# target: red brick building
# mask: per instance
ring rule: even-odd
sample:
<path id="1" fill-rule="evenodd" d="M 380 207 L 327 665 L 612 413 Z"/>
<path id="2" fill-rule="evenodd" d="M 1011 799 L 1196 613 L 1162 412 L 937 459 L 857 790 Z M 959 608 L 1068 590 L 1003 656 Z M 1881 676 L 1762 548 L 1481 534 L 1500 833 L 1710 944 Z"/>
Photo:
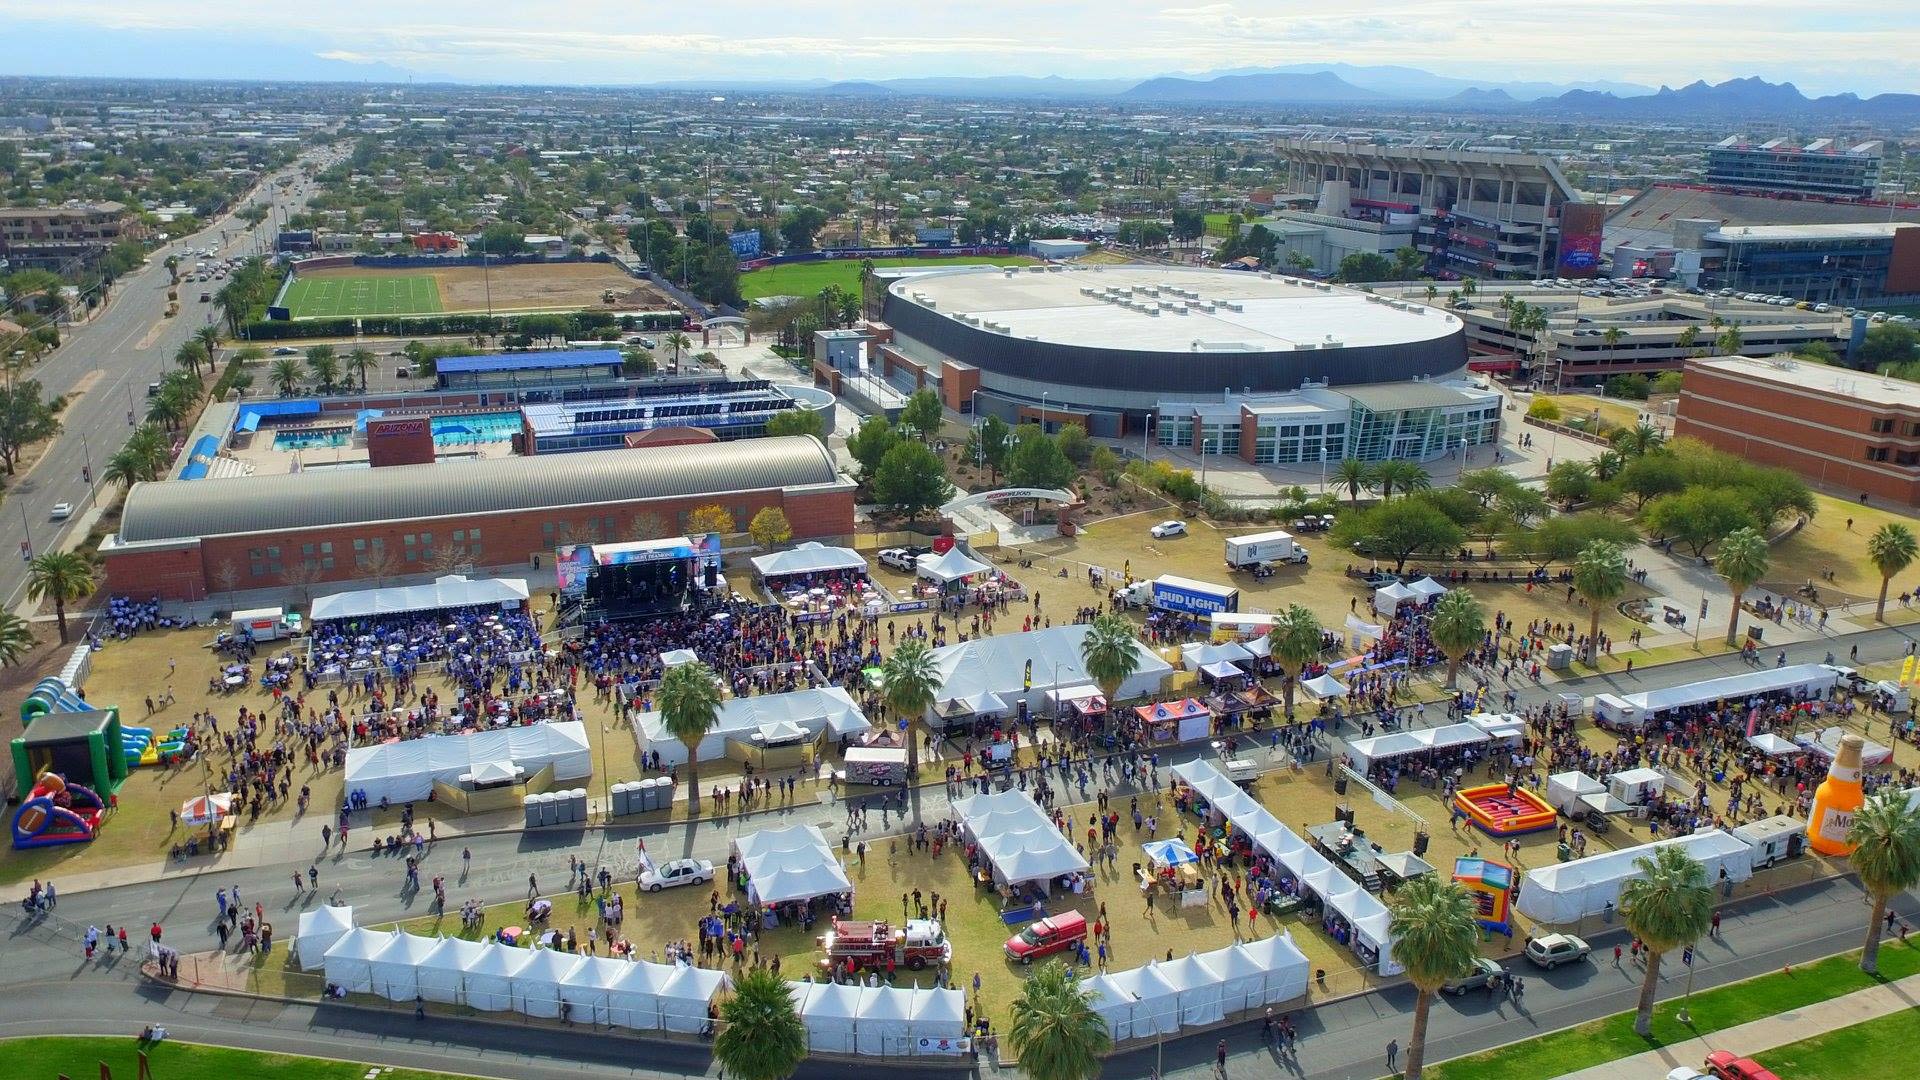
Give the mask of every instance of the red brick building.
<path id="1" fill-rule="evenodd" d="M 1693 437 L 1757 463 L 1791 469 L 1813 483 L 1900 505 L 1920 505 L 1920 384 L 1850 369 L 1803 363 L 1732 357 L 1688 361 L 1676 415 L 1675 435 Z"/>
<path id="2" fill-rule="evenodd" d="M 853 532 L 854 485 L 839 473 L 829 451 L 812 437 L 786 437 L 449 463 L 138 484 L 127 495 L 120 531 L 102 543 L 107 588 L 114 594 L 194 601 L 230 591 L 427 574 L 456 563 L 482 567 L 548 567 L 559 543 L 619 540 L 684 532 L 690 511 L 717 503 L 742 526 L 762 507 L 781 506 L 797 539 L 846 536 Z"/>

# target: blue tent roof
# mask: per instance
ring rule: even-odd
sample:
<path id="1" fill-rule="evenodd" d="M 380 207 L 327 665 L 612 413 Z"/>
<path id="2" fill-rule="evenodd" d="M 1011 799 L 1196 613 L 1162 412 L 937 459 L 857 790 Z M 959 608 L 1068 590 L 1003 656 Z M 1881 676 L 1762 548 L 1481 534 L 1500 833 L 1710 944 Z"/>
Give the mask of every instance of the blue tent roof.
<path id="1" fill-rule="evenodd" d="M 316 399 L 295 399 L 297 400 L 251 402 L 244 404 L 240 409 L 235 426 L 235 432 L 245 433 L 256 431 L 262 419 L 269 417 L 303 417 L 318 416 L 321 412 L 321 402 Z"/>
<path id="2" fill-rule="evenodd" d="M 196 441 L 188 455 L 188 464 L 182 468 L 179 479 L 190 480 L 205 478 L 209 471 L 212 460 L 217 456 L 220 439 L 212 435 L 205 435 Z"/>
<path id="3" fill-rule="evenodd" d="M 438 374 L 541 370 L 605 366 L 619 366 L 624 362 L 619 350 L 605 349 L 442 357 L 435 363 Z"/>

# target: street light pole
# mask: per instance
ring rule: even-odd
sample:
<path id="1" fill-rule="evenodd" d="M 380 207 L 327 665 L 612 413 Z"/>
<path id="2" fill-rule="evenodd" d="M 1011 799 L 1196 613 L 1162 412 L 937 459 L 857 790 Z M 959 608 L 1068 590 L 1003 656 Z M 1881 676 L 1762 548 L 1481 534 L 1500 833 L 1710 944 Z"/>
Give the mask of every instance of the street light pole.
<path id="1" fill-rule="evenodd" d="M 1042 397 L 1040 427 L 1041 425 L 1043 435 L 1047 433 L 1047 425 L 1048 421 L 1047 410 L 1047 403 L 1050 392 L 1043 392 Z"/>
<path id="2" fill-rule="evenodd" d="M 1687 972 L 1687 985 L 1682 1005 L 1676 1014 L 1676 1020 L 1684 1025 L 1691 1025 L 1692 1021 L 1689 1010 L 1691 992 L 1693 988 L 1694 966 L 1690 959 L 1686 964 Z"/>

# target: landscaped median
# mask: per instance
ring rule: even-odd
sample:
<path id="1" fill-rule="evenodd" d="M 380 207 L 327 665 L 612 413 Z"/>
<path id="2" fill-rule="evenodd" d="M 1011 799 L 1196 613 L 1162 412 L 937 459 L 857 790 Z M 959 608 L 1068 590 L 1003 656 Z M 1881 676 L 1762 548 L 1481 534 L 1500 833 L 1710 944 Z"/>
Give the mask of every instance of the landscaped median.
<path id="1" fill-rule="evenodd" d="M 1671 994 L 1655 1009 L 1652 1038 L 1642 1038 L 1633 1032 L 1634 1013 L 1625 1012 L 1529 1040 L 1445 1062 L 1426 1071 L 1434 1080 L 1511 1080 L 1518 1077 L 1548 1077 L 1584 1069 L 1847 994 L 1920 972 L 1920 944 L 1888 941 L 1881 944 L 1879 977 L 1860 972 L 1858 951 L 1693 994 L 1690 1002 L 1691 1025 L 1681 1025 L 1674 1017 L 1681 998 Z"/>
<path id="2" fill-rule="evenodd" d="M 443 1080 L 456 1074 L 381 1067 L 340 1060 L 264 1053 L 172 1041 L 142 1044 L 130 1036 L 121 1038 L 83 1037 L 39 1037 L 0 1041 L 0 1058 L 5 1059 L 7 1076 L 26 1078 L 91 1075 L 103 1064 L 119 1076 L 138 1076 L 138 1051 L 146 1049 L 153 1076 L 165 1080 L 232 1080 L 235 1076 L 254 1080 L 359 1080 L 376 1071 L 381 1080 Z"/>

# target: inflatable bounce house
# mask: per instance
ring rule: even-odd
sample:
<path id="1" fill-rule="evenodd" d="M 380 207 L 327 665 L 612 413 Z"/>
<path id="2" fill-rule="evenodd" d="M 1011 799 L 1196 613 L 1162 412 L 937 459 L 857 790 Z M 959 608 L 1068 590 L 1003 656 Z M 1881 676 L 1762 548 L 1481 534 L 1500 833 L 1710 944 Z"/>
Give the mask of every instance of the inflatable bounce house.
<path id="1" fill-rule="evenodd" d="M 85 786 L 69 783 L 60 774 L 49 772 L 41 775 L 14 816 L 12 829 L 14 848 L 25 849 L 88 842 L 94 839 L 106 808 L 100 796 Z"/>
<path id="2" fill-rule="evenodd" d="M 1513 868 L 1505 864 L 1478 858 L 1462 857 L 1455 860 L 1453 880 L 1465 889 L 1475 905 L 1477 922 L 1483 927 L 1493 932 L 1511 935 L 1511 906 L 1514 877 Z"/>
<path id="3" fill-rule="evenodd" d="M 151 728 L 123 726 L 120 730 L 120 749 L 125 761 L 125 768 L 171 763 L 184 757 L 187 729 L 179 726 L 158 737 Z M 50 714 L 90 712 L 94 708 L 61 677 L 48 677 L 40 680 L 23 703 L 21 711 L 23 724 L 30 726 L 37 717 Z M 117 714 L 117 709 L 110 707 L 106 711 Z M 117 778 L 124 779 L 124 769 Z"/>
<path id="4" fill-rule="evenodd" d="M 1454 796 L 1455 814 L 1465 818 L 1488 835 L 1503 838 L 1537 831 L 1555 829 L 1557 821 L 1556 810 L 1541 797 L 1527 789 L 1501 784 L 1492 784 L 1458 790 Z"/>

